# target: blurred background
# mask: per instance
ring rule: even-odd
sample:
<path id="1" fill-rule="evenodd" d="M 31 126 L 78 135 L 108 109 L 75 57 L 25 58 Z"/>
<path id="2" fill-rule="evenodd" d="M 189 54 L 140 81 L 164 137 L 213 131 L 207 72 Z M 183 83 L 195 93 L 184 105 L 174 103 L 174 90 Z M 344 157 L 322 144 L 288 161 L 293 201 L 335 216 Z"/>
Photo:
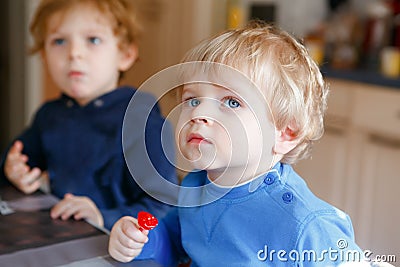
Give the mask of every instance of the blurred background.
<path id="1" fill-rule="evenodd" d="M 240 26 L 255 18 L 273 22 L 303 40 L 310 53 L 319 65 L 331 88 L 326 125 L 326 132 L 323 138 L 315 147 L 312 158 L 294 166 L 305 178 L 317 195 L 345 211 L 352 217 L 356 234 L 356 239 L 362 248 L 371 250 L 376 255 L 386 255 L 391 262 L 394 254 L 399 261 L 400 241 L 400 213 L 398 193 L 400 186 L 400 1 L 396 0 L 131 0 L 137 8 L 144 30 L 140 43 L 140 61 L 124 76 L 124 82 L 138 87 L 149 77 L 164 68 L 178 63 L 186 51 L 199 41 L 223 30 Z M 2 150 L 30 121 L 35 111 L 43 101 L 59 96 L 59 92 L 45 72 L 38 56 L 28 56 L 26 51 L 30 41 L 28 30 L 29 21 L 39 0 L 2 0 L 0 4 L 1 51 L 0 78 L 0 146 Z M 161 98 L 162 111 L 166 116 L 175 103 L 173 93 Z"/>

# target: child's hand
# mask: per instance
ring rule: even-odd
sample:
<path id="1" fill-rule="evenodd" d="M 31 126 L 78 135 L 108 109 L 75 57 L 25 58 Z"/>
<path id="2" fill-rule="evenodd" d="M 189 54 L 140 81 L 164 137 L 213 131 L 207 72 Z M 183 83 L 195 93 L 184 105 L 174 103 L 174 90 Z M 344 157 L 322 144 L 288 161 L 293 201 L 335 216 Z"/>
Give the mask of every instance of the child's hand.
<path id="1" fill-rule="evenodd" d="M 104 223 L 103 218 L 99 210 L 94 202 L 90 198 L 86 197 L 76 196 L 69 194 L 65 194 L 64 199 L 62 200 L 53 207 L 50 212 L 50 215 L 53 219 L 60 218 L 63 220 L 68 220 L 72 215 L 75 220 L 85 219 L 90 222 L 98 226 L 103 227 Z"/>
<path id="2" fill-rule="evenodd" d="M 41 170 L 38 168 L 34 168 L 32 169 L 26 164 L 28 160 L 28 156 L 22 153 L 23 147 L 23 143 L 20 141 L 16 141 L 10 149 L 7 155 L 5 162 L 4 168 L 4 172 L 9 181 L 16 187 L 24 193 L 29 194 L 36 191 L 41 185 L 41 180 L 40 178 L 41 174 Z"/>
<path id="3" fill-rule="evenodd" d="M 121 262 L 128 262 L 132 260 L 141 253 L 143 246 L 149 241 L 147 236 L 149 231 L 147 230 L 140 231 L 136 219 L 132 217 L 125 216 L 118 220 L 114 225 L 111 231 L 108 250 L 110 255 L 115 259 Z"/>

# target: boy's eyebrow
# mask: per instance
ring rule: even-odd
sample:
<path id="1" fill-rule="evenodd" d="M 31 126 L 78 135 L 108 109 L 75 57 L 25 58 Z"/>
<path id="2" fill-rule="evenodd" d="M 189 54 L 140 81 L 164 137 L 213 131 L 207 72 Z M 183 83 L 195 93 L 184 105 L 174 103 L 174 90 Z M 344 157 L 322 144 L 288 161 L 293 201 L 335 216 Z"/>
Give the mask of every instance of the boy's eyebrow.
<path id="1" fill-rule="evenodd" d="M 188 92 L 189 93 L 193 93 L 194 88 L 193 90 L 192 85 L 193 84 L 188 84 L 190 85 L 184 85 L 181 92 L 182 94 L 183 96 L 183 94 Z"/>
<path id="2" fill-rule="evenodd" d="M 234 89 L 231 89 L 222 85 L 218 85 L 218 89 L 219 88 L 222 90 L 226 91 L 228 93 L 233 95 L 238 98 L 242 99 L 243 97 L 237 93 Z"/>
<path id="3" fill-rule="evenodd" d="M 47 28 L 47 32 L 46 30 L 47 35 L 55 34 L 59 32 L 59 26 L 53 25 L 52 27 L 50 24 Z"/>
<path id="4" fill-rule="evenodd" d="M 224 91 L 226 95 L 230 95 L 233 96 L 238 99 L 244 101 L 244 98 L 232 89 L 230 89 L 224 86 L 220 85 L 214 85 L 219 89 Z M 184 86 L 181 92 L 181 97 L 188 94 L 195 94 L 196 89 L 190 86 L 194 84 L 189 84 L 187 88 L 187 85 Z"/>

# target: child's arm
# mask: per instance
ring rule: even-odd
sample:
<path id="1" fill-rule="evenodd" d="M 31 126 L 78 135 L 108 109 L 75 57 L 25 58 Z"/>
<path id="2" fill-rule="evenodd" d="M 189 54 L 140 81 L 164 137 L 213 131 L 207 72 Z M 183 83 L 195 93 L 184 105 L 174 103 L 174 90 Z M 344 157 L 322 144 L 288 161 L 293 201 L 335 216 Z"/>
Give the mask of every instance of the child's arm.
<path id="1" fill-rule="evenodd" d="M 40 137 L 40 131 L 41 125 L 46 123 L 46 104 L 37 112 L 35 117 L 31 126 L 15 139 L 3 153 L 0 163 L 0 184 L 5 184 L 10 183 L 12 184 L 25 193 L 31 193 L 37 190 L 43 180 L 39 179 L 42 173 L 42 170 L 46 169 L 45 165 L 46 165 Z"/>
<path id="2" fill-rule="evenodd" d="M 109 242 L 109 254 L 115 259 L 121 262 L 127 262 L 131 261 L 135 258 L 140 254 L 142 250 L 144 245 L 149 241 L 147 236 L 149 231 L 147 230 L 140 231 L 136 219 L 132 217 L 126 216 L 123 217 L 115 223 L 111 231 Z"/>
<path id="3" fill-rule="evenodd" d="M 124 121 L 122 136 L 122 140 L 124 156 L 122 175 L 112 173 L 112 179 L 110 183 L 110 189 L 114 198 L 121 197 L 116 206 L 109 208 L 99 207 L 104 219 L 104 224 L 106 228 L 110 229 L 117 220 L 123 216 L 135 216 L 139 211 L 144 210 L 149 212 L 160 218 L 166 215 L 171 207 L 169 204 L 177 202 L 177 190 L 172 190 L 168 187 L 164 186 L 165 182 L 172 184 L 179 185 L 174 162 L 175 158 L 175 150 L 173 128 L 171 124 L 163 118 L 157 105 L 153 106 L 156 102 L 155 98 L 151 95 L 137 91 L 134 96 L 135 102 L 127 108 Z"/>
<path id="4" fill-rule="evenodd" d="M 338 210 L 336 214 L 328 213 L 315 214 L 315 217 L 310 216 L 309 220 L 305 224 L 297 243 L 297 249 L 300 256 L 308 256 L 303 259 L 300 259 L 301 263 L 299 266 L 311 266 L 332 265 L 336 266 L 343 263 L 350 262 L 360 262 L 365 258 L 363 252 L 355 242 L 354 237 L 354 233 L 350 218 L 344 213 Z M 308 258 L 309 255 L 313 256 L 310 261 Z"/>

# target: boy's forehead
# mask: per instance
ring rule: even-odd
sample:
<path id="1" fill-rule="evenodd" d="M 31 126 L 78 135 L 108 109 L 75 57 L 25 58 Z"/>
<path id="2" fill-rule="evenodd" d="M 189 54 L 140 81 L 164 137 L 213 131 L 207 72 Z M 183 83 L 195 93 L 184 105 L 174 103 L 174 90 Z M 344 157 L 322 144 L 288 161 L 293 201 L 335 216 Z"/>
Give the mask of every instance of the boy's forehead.
<path id="1" fill-rule="evenodd" d="M 73 2 L 77 3 L 64 9 L 60 9 L 49 16 L 46 22 L 47 32 L 50 33 L 55 31 L 64 23 L 76 20 L 76 16 L 80 18 L 88 22 L 86 22 L 80 26 L 85 27 L 100 25 L 101 27 L 109 25 L 112 21 L 111 15 L 107 14 L 103 11 L 97 6 L 93 3 L 87 2 Z"/>
<path id="2" fill-rule="evenodd" d="M 198 62 L 198 64 L 193 65 L 193 67 L 185 69 L 183 83 L 188 85 L 193 84 L 214 85 L 215 90 L 227 90 L 233 93 L 247 101 L 252 102 L 256 100 L 265 99 L 264 95 L 258 86 L 252 81 L 241 71 L 226 65 L 213 63 L 202 62 Z"/>

